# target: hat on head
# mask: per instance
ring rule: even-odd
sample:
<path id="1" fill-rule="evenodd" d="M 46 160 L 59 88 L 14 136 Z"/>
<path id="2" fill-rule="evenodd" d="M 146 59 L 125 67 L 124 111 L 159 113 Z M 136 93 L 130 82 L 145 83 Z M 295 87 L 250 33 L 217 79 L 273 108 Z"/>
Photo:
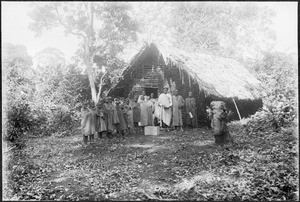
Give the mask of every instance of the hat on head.
<path id="1" fill-rule="evenodd" d="M 168 89 L 168 86 L 164 86 L 163 89 Z"/>

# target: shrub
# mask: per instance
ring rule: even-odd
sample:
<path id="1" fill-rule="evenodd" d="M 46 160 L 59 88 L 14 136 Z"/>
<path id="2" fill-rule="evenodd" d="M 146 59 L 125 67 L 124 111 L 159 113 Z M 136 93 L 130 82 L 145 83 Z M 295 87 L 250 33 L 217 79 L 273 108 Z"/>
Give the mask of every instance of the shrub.
<path id="1" fill-rule="evenodd" d="M 264 108 L 262 112 L 257 115 L 264 113 L 269 114 L 269 122 L 276 128 L 287 125 L 291 124 L 297 116 L 296 111 L 296 102 L 297 76 L 297 58 L 295 55 L 278 52 L 266 52 L 261 60 L 251 64 L 251 63 L 246 64 L 249 70 L 256 74 L 257 78 L 262 82 L 262 84 L 265 88 L 265 92 L 266 94 L 263 98 L 263 104 Z"/>
<path id="2" fill-rule="evenodd" d="M 9 141 L 14 142 L 20 137 L 31 129 L 33 128 L 33 118 L 29 107 L 28 104 L 24 103 L 18 103 L 17 105 L 11 106 L 9 110 L 7 112 L 7 118 L 8 120 L 6 137 L 5 135 L 4 139 Z"/>

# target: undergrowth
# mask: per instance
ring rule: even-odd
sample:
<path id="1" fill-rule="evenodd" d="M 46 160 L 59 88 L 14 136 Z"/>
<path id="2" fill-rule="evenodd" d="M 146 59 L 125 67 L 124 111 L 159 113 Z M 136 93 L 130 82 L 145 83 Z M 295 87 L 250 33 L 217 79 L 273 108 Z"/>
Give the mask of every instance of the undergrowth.
<path id="1" fill-rule="evenodd" d="M 174 131 L 169 133 L 153 137 L 138 135 L 123 138 L 119 137 L 111 140 L 106 139 L 100 140 L 86 148 L 82 148 L 80 135 L 65 137 L 47 137 L 30 140 L 25 148 L 21 150 L 16 149 L 8 164 L 8 168 L 11 172 L 9 176 L 8 186 L 10 190 L 8 198 L 18 200 L 28 200 L 32 199 L 43 200 L 96 200 L 111 199 L 144 200 L 148 199 L 197 200 L 297 200 L 298 169 L 297 164 L 298 155 L 295 125 L 289 125 L 278 130 L 273 128 L 271 124 L 267 125 L 260 120 L 250 119 L 247 123 L 235 122 L 228 125 L 234 139 L 233 143 L 222 147 L 214 145 L 212 133 L 205 129 L 200 129 L 181 132 Z"/>

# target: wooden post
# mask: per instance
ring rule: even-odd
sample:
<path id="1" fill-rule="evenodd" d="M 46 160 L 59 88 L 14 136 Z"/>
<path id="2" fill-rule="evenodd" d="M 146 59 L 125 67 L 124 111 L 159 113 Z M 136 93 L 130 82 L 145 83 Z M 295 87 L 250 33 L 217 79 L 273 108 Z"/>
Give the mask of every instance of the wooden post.
<path id="1" fill-rule="evenodd" d="M 162 106 L 160 106 L 160 129 L 162 127 L 162 123 L 163 111 Z"/>
<path id="2" fill-rule="evenodd" d="M 233 101 L 235 106 L 240 120 L 241 120 L 241 118 L 238 108 L 234 99 L 233 97 L 232 99 Z"/>

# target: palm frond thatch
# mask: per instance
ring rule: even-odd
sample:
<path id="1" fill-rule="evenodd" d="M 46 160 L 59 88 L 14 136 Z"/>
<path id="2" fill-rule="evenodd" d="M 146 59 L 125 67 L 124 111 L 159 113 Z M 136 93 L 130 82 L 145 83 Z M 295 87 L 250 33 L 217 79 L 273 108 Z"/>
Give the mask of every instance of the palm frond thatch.
<path id="1" fill-rule="evenodd" d="M 123 76 L 132 67 L 150 53 L 149 49 L 155 47 L 163 58 L 165 62 L 165 64 L 179 69 L 186 72 L 192 79 L 198 83 L 200 89 L 202 89 L 206 94 L 229 98 L 232 97 L 236 97 L 239 99 L 257 99 L 261 97 L 262 87 L 260 82 L 244 67 L 238 62 L 231 59 L 197 53 L 188 53 L 182 50 L 172 47 L 169 45 L 151 43 L 142 47 L 140 51 L 135 55 L 128 66 L 124 70 L 122 74 Z"/>

